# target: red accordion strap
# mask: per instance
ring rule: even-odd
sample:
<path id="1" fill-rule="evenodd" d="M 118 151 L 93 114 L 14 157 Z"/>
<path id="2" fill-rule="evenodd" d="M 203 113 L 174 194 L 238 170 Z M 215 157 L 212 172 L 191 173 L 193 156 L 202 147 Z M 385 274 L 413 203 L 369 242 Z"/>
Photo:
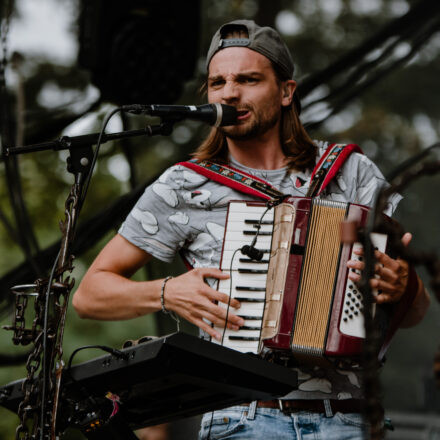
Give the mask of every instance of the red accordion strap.
<path id="1" fill-rule="evenodd" d="M 355 144 L 331 144 L 327 149 L 318 162 L 313 171 L 311 176 L 309 189 L 306 197 L 314 197 L 320 195 L 334 177 L 350 155 L 351 153 L 356 152 L 363 153 L 360 147 Z"/>
<path id="2" fill-rule="evenodd" d="M 198 162 L 194 160 L 177 163 L 186 167 L 212 180 L 236 190 L 265 200 L 272 200 L 286 197 L 285 195 L 270 184 L 262 179 L 251 175 L 245 172 L 226 165 L 221 165 L 205 160 Z"/>

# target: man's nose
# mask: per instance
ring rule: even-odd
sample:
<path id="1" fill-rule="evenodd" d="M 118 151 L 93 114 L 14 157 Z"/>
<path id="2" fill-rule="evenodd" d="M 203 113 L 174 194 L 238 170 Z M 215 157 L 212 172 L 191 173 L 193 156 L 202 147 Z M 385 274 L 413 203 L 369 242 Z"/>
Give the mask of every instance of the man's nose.
<path id="1" fill-rule="evenodd" d="M 225 103 L 235 101 L 239 98 L 240 92 L 238 85 L 233 82 L 231 82 L 227 81 L 224 86 L 223 89 L 223 93 L 222 98 Z"/>

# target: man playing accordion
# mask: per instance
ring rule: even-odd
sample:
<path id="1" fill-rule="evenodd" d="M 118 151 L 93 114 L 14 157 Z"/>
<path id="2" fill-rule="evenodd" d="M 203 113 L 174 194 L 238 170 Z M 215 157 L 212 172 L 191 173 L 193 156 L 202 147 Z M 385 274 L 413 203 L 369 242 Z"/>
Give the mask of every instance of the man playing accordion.
<path id="1" fill-rule="evenodd" d="M 73 305 L 81 317 L 105 320 L 124 320 L 162 310 L 175 313 L 197 326 L 206 334 L 215 339 L 222 339 L 218 328 L 239 332 L 245 321 L 240 315 L 240 302 L 232 298 L 228 312 L 222 305 L 229 303 L 229 296 L 215 289 L 217 281 L 229 278 L 228 272 L 219 269 L 228 203 L 232 200 L 257 200 L 254 196 L 222 184 L 179 163 L 165 171 L 142 195 L 115 237 L 107 244 L 90 267 L 74 296 Z M 238 124 L 214 129 L 194 153 L 194 159 L 224 165 L 269 183 L 285 195 L 305 197 L 309 190 L 312 171 L 329 146 L 326 142 L 314 142 L 308 136 L 299 119 L 300 104 L 295 94 L 294 67 L 290 52 L 275 30 L 267 27 L 259 27 L 253 21 L 239 20 L 222 26 L 215 34 L 208 52 L 206 89 L 209 102 L 235 106 L 238 113 Z M 363 396 L 360 377 L 355 371 L 309 365 L 295 365 L 299 375 L 299 388 L 284 397 L 281 409 L 277 401 L 259 403 L 251 408 L 246 404 L 204 415 L 200 438 L 282 438 L 363 439 L 364 423 L 360 413 Z M 375 194 L 385 182 L 381 172 L 368 158 L 357 152 L 352 152 L 319 198 L 371 206 Z M 400 302 L 407 288 L 408 263 L 377 251 L 377 275 L 370 284 L 378 290 L 377 304 Z M 135 281 L 128 279 L 153 257 L 170 263 L 178 251 L 193 269 L 178 277 L 144 281 Z M 412 326 L 421 321 L 429 305 L 429 296 L 418 278 L 414 300 L 402 322 L 402 326 Z M 391 215 L 400 198 L 397 194 L 389 199 L 387 214 Z M 358 260 L 349 260 L 346 266 L 361 271 L 364 263 Z M 350 272 L 351 281 L 360 281 L 359 272 Z M 411 234 L 407 233 L 401 238 L 405 245 L 411 240 Z"/>

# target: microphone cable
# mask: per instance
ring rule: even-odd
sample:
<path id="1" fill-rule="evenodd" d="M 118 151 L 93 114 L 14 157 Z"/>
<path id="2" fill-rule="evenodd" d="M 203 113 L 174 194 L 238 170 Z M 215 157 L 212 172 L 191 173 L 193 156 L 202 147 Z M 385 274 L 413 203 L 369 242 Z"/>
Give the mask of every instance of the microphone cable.
<path id="1" fill-rule="evenodd" d="M 256 243 L 259 236 L 264 216 L 265 216 L 267 212 L 275 206 L 271 203 L 268 202 L 266 209 L 263 213 L 255 226 L 257 230 L 255 235 L 250 245 L 244 245 L 239 249 L 243 255 L 248 256 L 252 260 L 257 261 L 261 261 L 264 254 L 260 249 L 255 248 Z"/>
<path id="2" fill-rule="evenodd" d="M 226 316 L 221 339 L 221 345 L 223 345 L 225 335 L 226 331 L 230 308 L 230 303 L 232 299 L 232 289 L 233 267 L 233 262 L 236 255 L 239 251 L 244 255 L 248 256 L 251 260 L 260 261 L 265 253 L 258 249 L 254 247 L 257 241 L 261 228 L 263 219 L 267 212 L 275 206 L 275 204 L 268 202 L 265 210 L 258 221 L 256 228 L 257 229 L 256 234 L 252 241 L 250 245 L 245 245 L 240 248 L 235 249 L 231 259 L 229 270 L 230 277 L 229 282 L 229 297 L 226 309 Z M 211 418 L 210 422 L 207 436 L 207 440 L 211 439 L 210 438 L 214 414 L 214 410 L 211 413 Z"/>

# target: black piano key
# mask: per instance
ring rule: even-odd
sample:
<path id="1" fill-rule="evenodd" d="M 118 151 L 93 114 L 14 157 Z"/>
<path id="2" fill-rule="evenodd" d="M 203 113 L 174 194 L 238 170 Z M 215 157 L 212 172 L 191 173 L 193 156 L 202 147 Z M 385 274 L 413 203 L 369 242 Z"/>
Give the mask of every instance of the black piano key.
<path id="1" fill-rule="evenodd" d="M 244 223 L 247 224 L 257 225 L 262 224 L 269 225 L 273 224 L 273 221 L 271 220 L 261 220 L 263 221 L 250 219 L 245 219 Z"/>
<path id="2" fill-rule="evenodd" d="M 267 270 L 253 269 L 242 268 L 238 268 L 238 272 L 240 273 L 257 274 L 267 274 L 268 271 Z"/>
<path id="3" fill-rule="evenodd" d="M 227 337 L 229 338 L 227 339 L 231 340 L 235 340 L 240 341 L 238 340 L 245 341 L 259 341 L 259 337 L 241 336 L 231 336 L 233 335 Z"/>
<path id="4" fill-rule="evenodd" d="M 267 264 L 269 263 L 269 260 L 259 260 L 259 261 L 248 259 L 250 258 L 241 258 L 240 257 L 239 262 L 246 263 Z"/>
<path id="5" fill-rule="evenodd" d="M 240 331 L 243 330 L 256 330 L 258 331 L 262 328 L 258 326 L 242 326 L 241 328 L 240 326 Z"/>
<path id="6" fill-rule="evenodd" d="M 236 315 L 238 316 L 245 320 L 256 320 L 261 321 L 262 319 L 262 317 L 254 316 L 240 315 Z"/>
<path id="7" fill-rule="evenodd" d="M 241 286 L 235 286 L 235 289 L 238 291 L 250 291 L 261 292 L 265 292 L 266 290 L 266 288 L 264 287 L 259 287 Z"/>
<path id="8" fill-rule="evenodd" d="M 235 299 L 241 302 L 256 303 L 260 303 L 265 302 L 265 298 L 258 299 L 258 298 L 239 297 L 235 297 Z"/>
<path id="9" fill-rule="evenodd" d="M 253 230 L 244 230 L 243 233 L 245 235 L 255 235 L 258 233 L 259 236 L 272 236 L 272 232 L 259 231 Z"/>

